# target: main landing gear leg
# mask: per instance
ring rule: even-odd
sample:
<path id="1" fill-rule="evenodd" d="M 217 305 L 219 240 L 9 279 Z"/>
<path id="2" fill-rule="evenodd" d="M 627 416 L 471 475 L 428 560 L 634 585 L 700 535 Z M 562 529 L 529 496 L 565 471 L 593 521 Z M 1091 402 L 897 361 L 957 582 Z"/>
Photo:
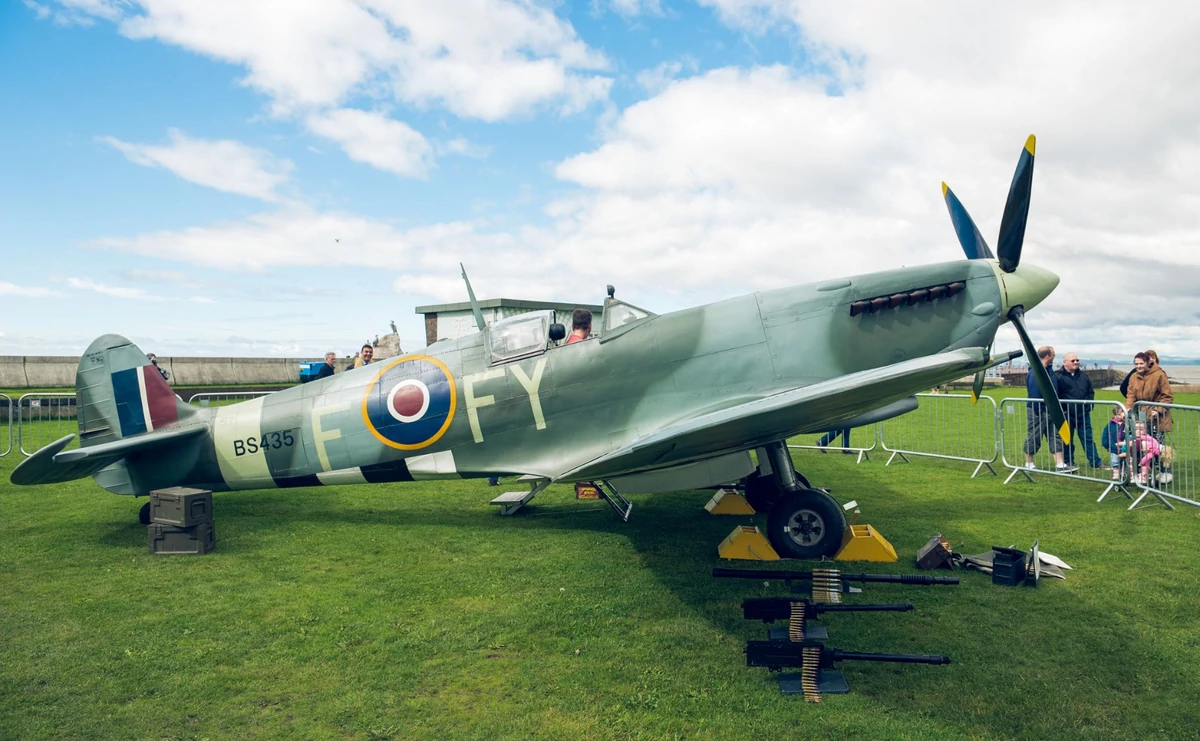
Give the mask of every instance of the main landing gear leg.
<path id="1" fill-rule="evenodd" d="M 747 499 L 756 510 L 768 512 L 767 537 L 773 548 L 784 558 L 811 559 L 834 555 L 840 547 L 846 523 L 842 509 L 828 493 L 812 487 L 806 479 L 795 471 L 788 448 L 784 441 L 767 445 L 765 449 L 772 472 L 771 476 L 756 476 L 746 481 Z"/>

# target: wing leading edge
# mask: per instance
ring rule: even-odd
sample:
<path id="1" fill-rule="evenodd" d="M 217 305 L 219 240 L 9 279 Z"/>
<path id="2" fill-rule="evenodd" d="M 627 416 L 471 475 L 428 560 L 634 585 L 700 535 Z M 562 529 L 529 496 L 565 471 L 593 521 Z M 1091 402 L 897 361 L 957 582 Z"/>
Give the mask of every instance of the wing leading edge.
<path id="1" fill-rule="evenodd" d="M 909 396 L 914 393 L 989 367 L 999 359 L 989 357 L 985 348 L 964 348 L 838 377 L 676 422 L 633 441 L 625 446 L 555 477 L 561 480 L 579 480 L 659 468 L 760 446 L 792 435 L 831 429 L 839 423 Z"/>

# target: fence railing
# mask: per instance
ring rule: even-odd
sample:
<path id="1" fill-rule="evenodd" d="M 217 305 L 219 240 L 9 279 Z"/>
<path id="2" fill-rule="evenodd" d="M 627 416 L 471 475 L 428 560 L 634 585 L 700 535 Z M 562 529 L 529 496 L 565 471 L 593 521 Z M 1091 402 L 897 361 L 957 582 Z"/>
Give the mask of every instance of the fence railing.
<path id="1" fill-rule="evenodd" d="M 14 437 L 14 419 L 13 402 L 11 398 L 4 394 L 0 394 L 0 430 L 0 458 L 12 452 Z"/>
<path id="2" fill-rule="evenodd" d="M 1132 509 L 1148 496 L 1153 496 L 1167 506 L 1173 501 L 1200 507 L 1200 408 L 1181 405 L 1137 402 L 1128 417 L 1130 467 L 1135 485 L 1142 490 L 1130 507 Z M 1138 437 L 1141 431 L 1153 438 L 1153 444 Z"/>
<path id="3" fill-rule="evenodd" d="M 30 456 L 49 443 L 67 435 L 77 433 L 78 429 L 76 406 L 76 393 L 32 393 L 21 396 L 17 401 L 17 434 L 18 448 L 24 456 Z M 69 447 L 78 445 L 77 438 Z"/>
<path id="4" fill-rule="evenodd" d="M 0 456 L 5 455 L 15 447 L 26 457 L 33 455 L 36 451 L 53 441 L 70 434 L 78 432 L 76 393 L 33 393 L 24 395 L 14 402 L 7 396 L 0 393 L 0 452 Z M 223 406 L 267 395 L 269 391 L 201 393 L 193 396 L 190 403 L 203 407 Z M 77 439 L 71 446 L 78 446 Z"/>
<path id="5" fill-rule="evenodd" d="M 808 435 L 793 439 L 787 446 L 793 449 L 806 449 L 824 452 L 856 455 L 856 464 L 869 459 L 869 453 L 879 447 L 878 424 L 873 424 L 848 430 L 828 433 L 816 436 Z"/>
<path id="6" fill-rule="evenodd" d="M 859 454 L 859 462 L 867 459 L 866 453 L 879 448 L 891 454 L 885 466 L 917 456 L 975 463 L 972 479 L 998 462 L 1009 471 L 1005 484 L 1020 476 L 1032 483 L 1036 474 L 1059 477 L 1106 486 L 1097 502 L 1115 491 L 1131 499 L 1130 510 L 1151 497 L 1172 510 L 1178 501 L 1200 507 L 1200 407 L 1140 402 L 1129 412 L 1118 400 L 1061 401 L 1071 434 L 1071 444 L 1063 444 L 1040 399 L 1010 398 L 997 402 L 985 396 L 974 406 L 966 394 L 919 394 L 918 410 L 853 432 L 856 444 L 841 448 L 837 438 L 828 446 L 817 446 L 815 437 L 806 436 L 790 448 L 831 451 L 838 450 Z M 1141 421 L 1157 443 L 1158 451 L 1147 457 L 1147 451 L 1132 448 Z M 1120 456 L 1122 443 L 1130 449 Z M 1158 421 L 1169 417 L 1168 425 Z"/>
<path id="7" fill-rule="evenodd" d="M 992 466 L 998 455 L 997 409 L 995 400 L 983 395 L 976 404 L 970 404 L 970 395 L 954 394 L 918 394 L 918 408 L 914 411 L 879 423 L 879 436 L 881 448 L 891 454 L 885 465 L 890 465 L 898 459 L 909 463 L 909 456 L 918 456 L 976 463 L 971 479 L 975 477 L 985 468 L 996 476 L 996 471 Z"/>
<path id="8" fill-rule="evenodd" d="M 194 394 L 189 401 L 190 404 L 202 407 L 209 407 L 224 406 L 275 393 L 271 391 L 245 391 L 243 392 L 226 392 L 202 393 Z"/>

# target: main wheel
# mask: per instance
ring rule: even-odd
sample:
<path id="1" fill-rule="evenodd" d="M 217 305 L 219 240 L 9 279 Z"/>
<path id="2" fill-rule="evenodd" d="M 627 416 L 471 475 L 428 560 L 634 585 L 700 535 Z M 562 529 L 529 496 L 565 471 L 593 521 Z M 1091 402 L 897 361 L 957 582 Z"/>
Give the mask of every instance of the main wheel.
<path id="1" fill-rule="evenodd" d="M 150 508 L 150 502 L 146 502 L 139 510 L 139 522 L 144 525 L 149 525 L 151 521 Z"/>
<path id="2" fill-rule="evenodd" d="M 769 512 L 767 527 L 767 539 L 782 558 L 810 559 L 834 555 L 839 549 L 846 522 L 842 509 L 834 499 L 825 492 L 810 488 L 788 494 L 782 497 Z"/>
<path id="3" fill-rule="evenodd" d="M 744 492 L 746 500 L 756 512 L 763 513 L 770 512 L 775 505 L 783 498 L 786 492 L 774 475 L 753 474 L 744 480 Z M 797 480 L 807 489 L 811 488 L 809 482 L 801 474 L 795 473 Z"/>

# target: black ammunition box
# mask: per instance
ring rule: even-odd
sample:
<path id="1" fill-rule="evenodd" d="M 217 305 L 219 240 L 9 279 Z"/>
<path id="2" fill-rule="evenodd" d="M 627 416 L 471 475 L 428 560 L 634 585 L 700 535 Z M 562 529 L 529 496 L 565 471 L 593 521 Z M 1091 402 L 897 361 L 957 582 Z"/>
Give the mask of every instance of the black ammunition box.
<path id="1" fill-rule="evenodd" d="M 148 527 L 148 546 L 150 554 L 189 554 L 200 555 L 210 552 L 215 545 L 214 525 L 210 522 L 187 527 L 180 527 L 152 522 Z"/>
<path id="2" fill-rule="evenodd" d="M 150 521 L 155 523 L 185 527 L 213 522 L 212 491 L 180 487 L 172 487 L 150 491 Z"/>
<path id="3" fill-rule="evenodd" d="M 1026 578 L 1026 552 L 1017 549 L 1011 548 L 993 547 L 994 554 L 992 580 L 993 584 L 1015 586 L 1021 583 Z"/>

